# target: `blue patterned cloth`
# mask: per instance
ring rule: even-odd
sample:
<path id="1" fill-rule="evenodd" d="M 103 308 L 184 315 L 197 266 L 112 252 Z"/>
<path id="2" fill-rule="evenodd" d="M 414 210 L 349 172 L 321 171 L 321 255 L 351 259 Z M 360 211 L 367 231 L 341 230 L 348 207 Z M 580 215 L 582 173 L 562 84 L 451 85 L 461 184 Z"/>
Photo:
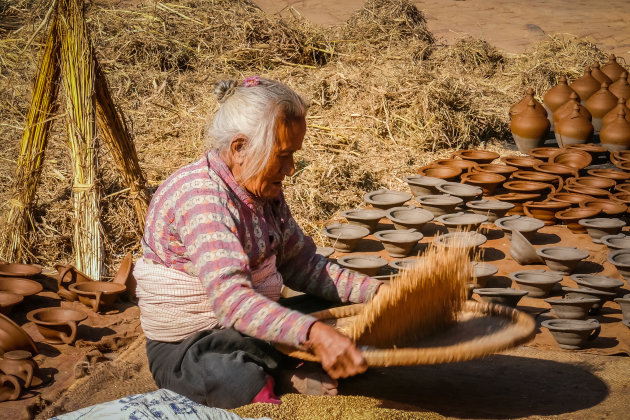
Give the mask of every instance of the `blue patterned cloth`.
<path id="1" fill-rule="evenodd" d="M 237 420 L 243 418 L 233 413 L 219 408 L 209 407 L 196 403 L 185 397 L 167 389 L 160 389 L 153 392 L 128 396 L 121 399 L 84 408 L 76 411 L 52 418 L 51 420 L 103 419 L 112 420 L 172 419 L 201 420 Z M 264 416 L 264 419 L 272 420 Z"/>

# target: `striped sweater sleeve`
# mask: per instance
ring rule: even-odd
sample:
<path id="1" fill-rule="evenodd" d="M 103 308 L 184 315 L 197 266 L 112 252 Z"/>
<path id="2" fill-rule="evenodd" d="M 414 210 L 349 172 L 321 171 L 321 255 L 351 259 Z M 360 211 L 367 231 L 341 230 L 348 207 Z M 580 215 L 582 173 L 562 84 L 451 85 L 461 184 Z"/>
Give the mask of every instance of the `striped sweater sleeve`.
<path id="1" fill-rule="evenodd" d="M 280 213 L 283 220 L 283 250 L 279 268 L 286 285 L 295 290 L 319 296 L 327 300 L 344 302 L 361 303 L 369 301 L 374 295 L 382 282 L 378 281 L 354 271 L 343 268 L 320 255 L 316 254 L 316 246 L 312 238 L 304 234 L 292 216 L 287 205 L 283 198 L 281 205 Z"/>
<path id="2" fill-rule="evenodd" d="M 217 320 L 223 327 L 232 327 L 250 336 L 265 340 L 296 346 L 300 346 L 306 341 L 309 328 L 316 321 L 312 317 L 287 309 L 253 290 L 251 282 L 251 274 L 248 258 L 239 240 L 235 223 L 229 210 L 227 200 L 216 190 L 202 182 L 193 182 L 178 189 L 175 207 L 175 225 L 192 263 L 192 274 L 199 276 L 206 291 Z"/>

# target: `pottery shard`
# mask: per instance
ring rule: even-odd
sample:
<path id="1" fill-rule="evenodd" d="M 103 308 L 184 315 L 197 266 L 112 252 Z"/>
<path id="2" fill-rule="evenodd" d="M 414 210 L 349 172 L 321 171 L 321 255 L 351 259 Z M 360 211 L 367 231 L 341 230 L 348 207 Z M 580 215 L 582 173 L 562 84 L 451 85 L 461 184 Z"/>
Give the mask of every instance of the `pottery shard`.
<path id="1" fill-rule="evenodd" d="M 561 137 L 570 139 L 581 140 L 585 143 L 592 139 L 594 132 L 593 126 L 589 119 L 580 114 L 579 109 L 579 105 L 575 104 L 572 114 L 567 117 L 560 120 L 557 124 L 555 130 Z"/>
<path id="2" fill-rule="evenodd" d="M 600 84 L 605 82 L 606 83 L 611 84 L 613 80 L 600 70 L 600 64 L 597 62 L 591 66 L 591 76 L 597 80 Z"/>
<path id="3" fill-rule="evenodd" d="M 615 95 L 611 93 L 606 82 L 604 82 L 599 90 L 591 96 L 590 96 L 585 105 L 591 114 L 593 118 L 601 118 L 616 106 L 618 99 Z"/>
<path id="4" fill-rule="evenodd" d="M 510 124 L 510 128 L 513 133 L 521 137 L 529 139 L 545 139 L 549 133 L 550 125 L 549 120 L 542 114 L 535 109 L 535 103 L 531 99 L 525 110 L 514 117 Z"/>
<path id="5" fill-rule="evenodd" d="M 580 97 L 582 101 L 586 101 L 592 95 L 600 89 L 601 83 L 597 81 L 594 77 L 592 77 L 590 68 L 588 66 L 585 70 L 584 75 L 574 81 L 570 86 Z"/>
<path id="6" fill-rule="evenodd" d="M 563 75 L 559 80 L 557 85 L 552 88 L 544 95 L 543 100 L 544 104 L 554 113 L 559 107 L 565 103 L 570 99 L 571 93 L 574 93 L 573 89 L 568 86 L 566 78 Z"/>
<path id="7" fill-rule="evenodd" d="M 618 63 L 614 54 L 610 54 L 609 60 L 606 64 L 601 67 L 601 71 L 607 75 L 613 81 L 618 79 L 624 71 L 624 68 L 620 65 Z"/>
<path id="8" fill-rule="evenodd" d="M 630 121 L 630 108 L 626 104 L 624 98 L 618 98 L 617 106 L 607 113 L 602 119 L 602 125 L 606 125 L 616 120 L 618 114 L 620 110 L 624 110 L 626 120 Z"/>
<path id="9" fill-rule="evenodd" d="M 510 108 L 509 113 L 511 118 L 525 111 L 529 103 L 533 100 L 535 109 L 546 117 L 547 116 L 547 112 L 543 106 L 534 97 L 534 91 L 532 88 L 528 88 L 525 95 L 522 100 L 515 104 Z"/>
<path id="10" fill-rule="evenodd" d="M 615 82 L 611 84 L 609 88 L 610 92 L 614 94 L 616 97 L 625 99 L 626 100 L 630 99 L 630 83 L 628 83 L 628 73 L 624 72 L 621 77 L 618 78 Z"/>
<path id="11" fill-rule="evenodd" d="M 572 93 L 569 100 L 562 105 L 553 113 L 553 117 L 554 123 L 558 123 L 561 119 L 566 117 L 570 115 L 574 109 L 574 105 L 578 104 L 580 114 L 581 114 L 590 120 L 592 119 L 591 113 L 580 102 L 580 98 L 578 94 Z"/>
<path id="12" fill-rule="evenodd" d="M 630 123 L 626 120 L 624 110 L 619 110 L 616 120 L 603 127 L 600 133 L 600 138 L 602 145 L 612 151 L 623 150 L 628 150 L 630 147 Z"/>

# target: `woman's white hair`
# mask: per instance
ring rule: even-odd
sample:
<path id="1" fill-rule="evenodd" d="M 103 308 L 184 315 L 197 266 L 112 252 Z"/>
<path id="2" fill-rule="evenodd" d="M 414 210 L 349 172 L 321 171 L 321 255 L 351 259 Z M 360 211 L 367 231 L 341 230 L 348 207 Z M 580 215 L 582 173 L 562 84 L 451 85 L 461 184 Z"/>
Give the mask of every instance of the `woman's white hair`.
<path id="1" fill-rule="evenodd" d="M 245 180 L 255 177 L 264 169 L 269 160 L 274 143 L 278 121 L 291 120 L 305 116 L 308 108 L 306 102 L 296 93 L 282 82 L 256 77 L 254 83 L 243 84 L 233 80 L 221 80 L 215 84 L 214 92 L 221 105 L 207 129 L 206 136 L 206 148 L 214 149 L 221 153 L 229 149 L 234 138 L 243 134 L 249 140 L 245 143 L 243 176 Z"/>

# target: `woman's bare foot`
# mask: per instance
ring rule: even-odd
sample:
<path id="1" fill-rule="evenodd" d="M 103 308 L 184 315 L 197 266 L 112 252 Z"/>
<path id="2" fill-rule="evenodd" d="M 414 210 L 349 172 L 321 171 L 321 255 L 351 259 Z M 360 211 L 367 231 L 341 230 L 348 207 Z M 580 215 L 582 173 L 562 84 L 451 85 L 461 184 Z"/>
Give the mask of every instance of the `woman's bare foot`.
<path id="1" fill-rule="evenodd" d="M 333 396 L 338 394 L 337 388 L 338 382 L 330 377 L 318 364 L 304 363 L 296 368 L 284 370 L 279 374 L 278 381 L 279 393 L 297 393 L 309 395 L 328 395 Z"/>

